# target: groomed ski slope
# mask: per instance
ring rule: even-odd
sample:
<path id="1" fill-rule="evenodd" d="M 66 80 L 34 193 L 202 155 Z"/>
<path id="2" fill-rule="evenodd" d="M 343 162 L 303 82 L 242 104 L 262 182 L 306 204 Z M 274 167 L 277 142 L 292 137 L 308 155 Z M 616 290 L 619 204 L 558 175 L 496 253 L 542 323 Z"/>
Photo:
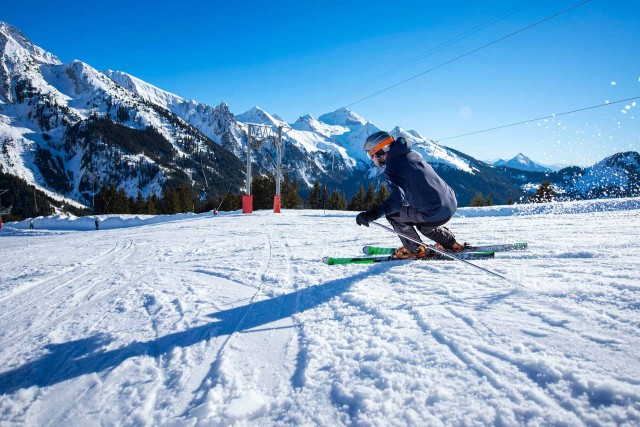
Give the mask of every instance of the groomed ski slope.
<path id="1" fill-rule="evenodd" d="M 464 210 L 449 224 L 459 238 L 477 244 L 528 241 L 530 250 L 497 254 L 495 259 L 476 263 L 513 279 L 511 283 L 456 262 L 400 262 L 375 265 L 326 266 L 320 257 L 359 255 L 363 244 L 396 245 L 396 238 L 377 227 L 358 227 L 351 212 L 296 211 L 192 215 L 165 217 L 102 217 L 101 231 L 95 231 L 92 218 L 39 218 L 35 230 L 28 230 L 28 222 L 5 224 L 0 236 L 0 425 L 59 426 L 122 425 L 126 426 L 321 425 L 639 425 L 640 414 L 640 198 Z"/>

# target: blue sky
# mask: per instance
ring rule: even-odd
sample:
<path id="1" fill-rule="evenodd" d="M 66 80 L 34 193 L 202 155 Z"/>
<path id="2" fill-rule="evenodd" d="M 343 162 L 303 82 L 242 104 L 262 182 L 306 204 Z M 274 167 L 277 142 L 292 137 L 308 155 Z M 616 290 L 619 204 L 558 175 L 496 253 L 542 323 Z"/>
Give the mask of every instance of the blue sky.
<path id="1" fill-rule="evenodd" d="M 257 105 L 291 123 L 304 114 L 320 115 L 346 106 L 387 131 L 396 126 L 413 129 L 430 138 L 439 139 L 640 95 L 640 0 L 593 0 L 571 11 L 363 101 L 356 101 L 489 43 L 581 2 L 564 0 L 410 1 L 333 1 L 313 2 L 299 1 L 194 2 L 144 1 L 127 2 L 29 1 L 3 4 L 0 19 L 18 27 L 31 41 L 67 62 L 77 58 L 99 69 L 121 70 L 180 96 L 213 105 L 226 101 L 236 115 Z M 538 162 L 589 165 L 615 152 L 640 149 L 640 110 L 630 102 L 584 112 L 540 122 L 448 140 L 442 143 L 480 159 L 512 157 L 521 151 Z M 507 12 L 512 14 L 372 84 L 339 99 L 341 94 Z"/>

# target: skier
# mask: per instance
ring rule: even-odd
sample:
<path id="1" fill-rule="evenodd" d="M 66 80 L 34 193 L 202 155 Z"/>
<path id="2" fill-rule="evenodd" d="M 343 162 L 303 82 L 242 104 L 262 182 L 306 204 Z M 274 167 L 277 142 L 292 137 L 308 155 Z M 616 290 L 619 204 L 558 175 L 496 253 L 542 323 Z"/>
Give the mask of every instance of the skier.
<path id="1" fill-rule="evenodd" d="M 436 248 L 452 252 L 461 252 L 464 246 L 456 242 L 455 235 L 443 225 L 448 222 L 457 209 L 457 201 L 453 191 L 436 173 L 420 154 L 411 150 L 411 142 L 402 137 L 396 138 L 383 130 L 369 135 L 364 144 L 364 149 L 377 167 L 384 167 L 384 175 L 389 187 L 389 196 L 379 205 L 357 215 L 356 224 L 368 226 L 370 222 L 384 216 L 396 231 L 411 237 L 415 240 L 422 242 L 414 226 L 425 236 L 437 243 Z M 403 246 L 395 250 L 395 257 L 400 259 L 423 258 L 427 256 L 428 252 L 425 247 L 403 237 L 399 237 Z"/>
<path id="2" fill-rule="evenodd" d="M 100 230 L 99 229 L 100 222 L 98 217 L 96 217 L 95 220 L 95 226 L 96 230 Z"/>
<path id="3" fill-rule="evenodd" d="M 35 219 L 31 218 L 29 223 L 30 229 L 34 229 L 34 220 Z"/>

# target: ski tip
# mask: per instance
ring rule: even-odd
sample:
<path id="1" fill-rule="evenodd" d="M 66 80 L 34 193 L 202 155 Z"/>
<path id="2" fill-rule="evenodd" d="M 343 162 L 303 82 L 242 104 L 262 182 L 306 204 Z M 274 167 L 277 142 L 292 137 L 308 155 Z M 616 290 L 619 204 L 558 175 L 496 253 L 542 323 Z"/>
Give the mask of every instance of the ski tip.
<path id="1" fill-rule="evenodd" d="M 386 247 L 375 246 L 369 245 L 367 245 L 362 248 L 362 250 L 365 256 L 380 255 L 390 255 L 394 252 L 396 248 Z"/>

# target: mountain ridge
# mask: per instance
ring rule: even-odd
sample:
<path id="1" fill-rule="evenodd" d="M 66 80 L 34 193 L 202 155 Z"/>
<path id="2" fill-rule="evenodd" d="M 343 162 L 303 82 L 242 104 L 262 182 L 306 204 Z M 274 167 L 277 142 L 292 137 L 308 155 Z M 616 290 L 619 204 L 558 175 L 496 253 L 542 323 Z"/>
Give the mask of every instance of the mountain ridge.
<path id="1" fill-rule="evenodd" d="M 518 154 L 509 160 L 499 159 L 491 163 L 495 166 L 505 166 L 517 169 L 535 172 L 540 172 L 553 171 L 550 167 L 545 166 L 532 160 L 526 156 L 522 153 L 518 153 Z"/>
<path id="2" fill-rule="evenodd" d="M 126 73 L 109 69 L 100 71 L 81 61 L 62 62 L 54 55 L 34 45 L 16 28 L 0 21 L 1 72 L 0 101 L 0 170 L 22 178 L 56 199 L 73 199 L 87 206 L 97 185 L 111 184 L 126 191 L 128 196 L 160 194 L 165 186 L 189 186 L 194 193 L 209 198 L 218 196 L 228 189 L 238 192 L 243 189 L 248 124 L 254 124 L 283 129 L 283 165 L 303 184 L 302 191 L 307 191 L 317 180 L 350 195 L 371 179 L 379 184 L 380 178 L 361 146 L 368 135 L 381 129 L 347 107 L 315 117 L 304 113 L 292 125 L 257 106 L 235 116 L 225 102 L 213 106 L 182 98 Z M 411 140 L 414 147 L 454 188 L 462 205 L 468 203 L 475 193 L 492 194 L 496 203 L 522 199 L 532 187 L 549 177 L 567 194 L 580 195 L 581 189 L 592 195 L 594 186 L 576 184 L 590 182 L 613 187 L 624 182 L 634 186 L 635 179 L 619 180 L 621 165 L 615 162 L 592 170 L 578 169 L 544 175 L 550 170 L 523 171 L 505 166 L 493 166 L 453 149 L 438 144 L 417 132 L 397 126 L 390 133 Z M 252 151 L 253 171 L 262 175 L 275 172 L 275 147 L 268 144 Z M 633 178 L 635 162 L 629 162 L 625 173 Z M 148 147 L 141 146 L 139 141 L 147 141 Z"/>

